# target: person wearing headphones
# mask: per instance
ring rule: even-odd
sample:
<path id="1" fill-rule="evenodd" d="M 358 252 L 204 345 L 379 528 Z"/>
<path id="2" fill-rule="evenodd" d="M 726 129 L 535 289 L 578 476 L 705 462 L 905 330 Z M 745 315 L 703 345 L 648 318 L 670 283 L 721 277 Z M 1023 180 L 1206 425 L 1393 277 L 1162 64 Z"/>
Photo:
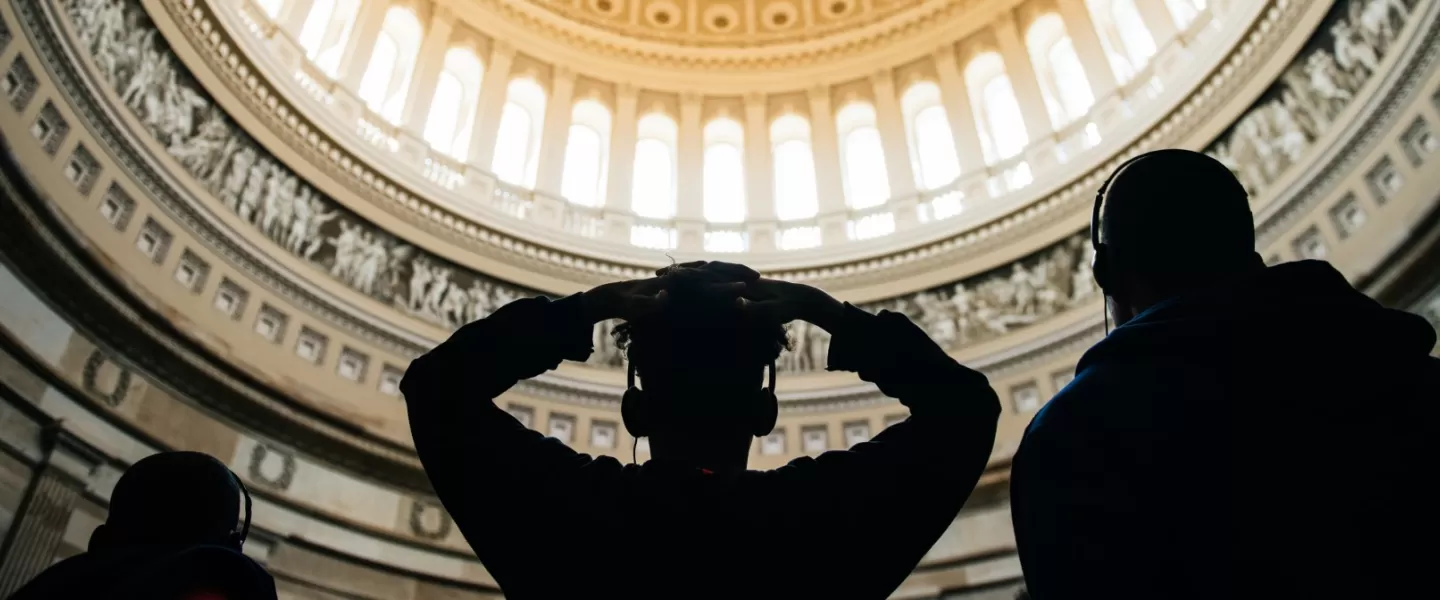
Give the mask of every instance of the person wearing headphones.
<path id="1" fill-rule="evenodd" d="M 1436 471 L 1436 405 L 1440 398 L 1440 360 L 1432 357 L 1437 333 L 1420 317 L 1383 307 L 1352 287 L 1341 273 L 1325 262 L 1308 260 L 1267 267 L 1255 251 L 1254 221 L 1245 190 L 1228 169 L 1203 153 L 1161 149 L 1120 165 L 1097 193 L 1091 225 L 1095 275 L 1116 328 L 1081 357 L 1075 378 L 1034 416 L 1011 467 L 1012 519 L 1028 592 L 1034 599 L 1077 598 L 1385 597 L 1432 586 L 1415 579 L 1431 569 L 1436 552 L 1421 547 L 1438 532 L 1427 481 Z"/>
<path id="2" fill-rule="evenodd" d="M 274 600 L 277 596 L 273 578 L 257 563 L 241 552 L 250 527 L 250 498 L 242 483 L 221 461 L 200 452 L 176 451 L 153 454 L 136 462 L 124 472 L 112 491 L 107 519 L 92 532 L 87 551 L 53 565 L 12 596 L 11 600 L 106 598 L 126 600 Z M 245 512 L 244 521 L 240 520 L 242 498 Z"/>
<path id="3" fill-rule="evenodd" d="M 507 598 L 886 598 L 901 583 L 954 519 L 987 464 L 997 424 L 999 404 L 984 375 L 959 365 L 904 316 L 888 312 L 872 315 L 808 286 L 765 279 L 745 266 L 722 263 L 690 263 L 664 269 L 653 279 L 612 283 L 560 300 L 524 298 L 460 329 L 447 341 L 411 364 L 400 386 L 407 401 L 415 446 L 436 493 Z M 746 469 L 754 437 L 770 434 L 777 420 L 774 363 L 787 344 L 785 324 L 800 318 L 832 333 L 829 369 L 852 371 L 910 409 L 910 417 L 851 449 L 798 459 L 772 472 Z M 628 357 L 630 387 L 620 404 L 624 425 L 633 436 L 648 438 L 653 458 L 641 466 L 582 454 L 525 427 L 493 401 L 518 381 L 590 355 L 593 325 L 607 319 L 624 319 L 614 334 Z"/>

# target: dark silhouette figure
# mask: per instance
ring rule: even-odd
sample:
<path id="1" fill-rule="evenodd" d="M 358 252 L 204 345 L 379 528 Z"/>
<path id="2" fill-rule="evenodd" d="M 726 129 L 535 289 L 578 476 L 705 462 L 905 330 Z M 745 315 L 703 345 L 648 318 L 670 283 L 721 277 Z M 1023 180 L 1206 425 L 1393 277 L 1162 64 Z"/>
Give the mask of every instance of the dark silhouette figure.
<path id="1" fill-rule="evenodd" d="M 885 598 L 902 582 L 955 517 L 988 461 L 999 405 L 984 376 L 959 365 L 904 316 L 887 312 L 875 315 L 839 302 L 813 287 L 765 279 L 741 265 L 693 263 L 663 270 L 653 279 L 612 283 L 557 301 L 540 298 L 518 300 L 459 330 L 444 344 L 412 363 L 401 385 L 407 401 L 415 445 L 439 497 L 507 598 Z M 786 343 L 785 322 L 806 320 L 833 333 L 828 368 L 854 372 L 909 408 L 912 416 L 847 451 L 832 451 L 766 472 L 746 470 L 753 437 L 770 433 L 778 411 L 773 389 L 773 363 Z M 641 466 L 584 455 L 524 427 L 492 401 L 521 379 L 535 377 L 566 360 L 585 360 L 591 350 L 591 332 L 597 321 L 626 319 L 616 333 L 630 361 L 632 387 L 621 402 L 624 424 L 631 433 L 649 437 L 653 459 Z"/>
<path id="2" fill-rule="evenodd" d="M 249 528 L 249 498 L 238 478 L 221 461 L 199 452 L 163 452 L 139 460 L 123 473 L 112 493 L 107 521 L 92 532 L 87 551 L 50 567 L 13 596 L 11 600 L 102 598 L 129 600 L 270 600 L 277 597 L 273 579 L 263 568 L 240 552 Z M 240 518 L 242 496 L 246 513 L 243 523 Z"/>
<path id="3" fill-rule="evenodd" d="M 1329 263 L 1303 261 L 1266 267 L 1255 252 L 1254 222 L 1244 189 L 1225 167 L 1201 153 L 1167 150 L 1146 154 L 1118 168 L 1097 196 L 1092 230 L 1095 274 L 1117 327 L 1082 357 L 1074 380 L 1032 419 L 1012 467 L 1012 515 L 1028 591 L 1037 600 L 1075 598 L 1385 597 L 1432 586 L 1415 579 L 1433 568 L 1436 523 L 1427 488 L 1436 468 L 1436 402 L 1440 400 L 1440 362 L 1430 356 L 1437 336 L 1422 318 L 1383 307 L 1356 290 Z"/>

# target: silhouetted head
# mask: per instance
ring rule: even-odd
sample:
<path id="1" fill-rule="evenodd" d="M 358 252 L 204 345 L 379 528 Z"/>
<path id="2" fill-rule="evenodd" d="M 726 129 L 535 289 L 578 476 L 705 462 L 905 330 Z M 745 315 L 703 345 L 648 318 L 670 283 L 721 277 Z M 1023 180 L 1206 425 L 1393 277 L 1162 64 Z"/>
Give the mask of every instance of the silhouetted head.
<path id="1" fill-rule="evenodd" d="M 1098 193 L 1091 234 L 1096 245 L 1095 278 L 1105 292 L 1113 318 L 1120 325 L 1155 303 L 1189 291 L 1213 286 L 1264 267 L 1255 249 L 1254 221 L 1245 189 L 1224 164 L 1202 153 L 1170 148 L 1144 154 L 1119 167 Z"/>
<path id="2" fill-rule="evenodd" d="M 149 456 L 135 463 L 121 476 L 112 493 L 107 521 L 92 533 L 89 545 L 91 551 L 137 545 L 228 545 L 238 528 L 242 494 L 235 476 L 223 463 L 208 455 L 196 452 L 164 452 Z"/>
<path id="3" fill-rule="evenodd" d="M 613 334 L 633 370 L 641 392 L 627 394 L 622 411 L 631 434 L 648 436 L 654 457 L 729 464 L 714 464 L 698 466 L 733 466 L 737 457 L 742 466 L 752 436 L 767 433 L 766 420 L 772 428 L 777 401 L 766 388 L 766 372 L 788 344 L 785 326 L 758 322 L 742 313 L 733 297 L 719 298 L 696 291 L 699 285 L 714 282 L 701 272 L 687 278 L 684 268 L 676 268 L 671 275 L 677 282 L 667 287 L 665 307 L 645 317 L 618 325 Z"/>

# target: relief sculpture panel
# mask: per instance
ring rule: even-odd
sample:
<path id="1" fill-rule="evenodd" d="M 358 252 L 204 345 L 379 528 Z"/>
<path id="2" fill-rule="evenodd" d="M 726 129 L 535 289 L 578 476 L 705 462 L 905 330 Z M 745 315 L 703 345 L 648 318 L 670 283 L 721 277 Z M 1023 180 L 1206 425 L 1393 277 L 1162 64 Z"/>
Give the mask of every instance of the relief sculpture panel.
<path id="1" fill-rule="evenodd" d="M 513 299 L 539 294 L 457 266 L 405 243 L 349 211 L 308 184 L 259 145 L 216 104 L 179 61 L 142 8 L 131 0 L 64 0 L 65 12 L 86 52 L 120 100 L 185 171 L 209 191 L 216 203 L 285 250 L 357 291 L 377 299 L 410 316 L 450 329 L 484 316 Z"/>
<path id="2" fill-rule="evenodd" d="M 1418 0 L 1349 0 L 1335 3 L 1320 25 L 1282 75 L 1241 118 L 1206 148 L 1208 154 L 1225 164 L 1239 179 L 1253 197 L 1262 192 L 1302 159 L 1307 150 L 1337 123 L 1336 119 L 1354 100 L 1361 87 L 1378 72 L 1380 61 L 1392 48 Z"/>

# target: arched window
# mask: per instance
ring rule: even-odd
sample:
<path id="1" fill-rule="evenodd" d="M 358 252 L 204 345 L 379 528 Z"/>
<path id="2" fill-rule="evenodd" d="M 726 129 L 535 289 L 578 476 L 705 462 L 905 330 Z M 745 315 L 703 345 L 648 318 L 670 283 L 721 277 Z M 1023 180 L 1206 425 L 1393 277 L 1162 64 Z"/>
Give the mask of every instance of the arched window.
<path id="1" fill-rule="evenodd" d="M 611 118 L 609 110 L 602 104 L 593 100 L 581 100 L 572 107 L 572 118 L 566 148 L 561 193 L 568 200 L 574 203 L 587 206 L 600 206 L 603 202 L 606 179 Z"/>
<path id="2" fill-rule="evenodd" d="M 471 50 L 463 48 L 451 48 L 446 54 L 424 131 L 424 139 L 436 150 L 461 160 L 466 159 L 482 75 L 482 64 Z"/>
<path id="3" fill-rule="evenodd" d="M 1156 45 L 1135 4 L 1135 0 L 1085 0 L 1106 53 L 1118 80 L 1122 83 L 1128 81 L 1147 64 L 1149 60 L 1156 52 Z"/>
<path id="4" fill-rule="evenodd" d="M 902 109 L 906 120 L 906 130 L 918 184 L 925 189 L 935 189 L 949 184 L 960 175 L 960 168 L 951 128 L 942 102 L 940 89 L 934 82 L 920 82 L 911 86 L 901 98 Z"/>
<path id="5" fill-rule="evenodd" d="M 533 188 L 537 171 L 540 139 L 546 100 L 545 90 L 533 79 L 521 77 L 511 81 L 507 87 L 506 101 L 503 107 L 497 133 L 492 163 L 492 172 L 503 181 Z"/>
<path id="6" fill-rule="evenodd" d="M 818 212 L 818 197 L 810 128 L 807 120 L 797 115 L 786 115 L 773 120 L 770 130 L 772 147 L 774 198 L 777 216 L 781 220 L 813 218 Z"/>
<path id="7" fill-rule="evenodd" d="M 1206 0 L 1166 0 L 1166 4 L 1178 29 L 1183 30 L 1187 29 L 1199 13 L 1207 9 L 1207 4 Z"/>
<path id="8" fill-rule="evenodd" d="M 358 14 L 360 0 L 315 0 L 302 28 L 299 38 L 299 42 L 307 57 L 323 72 L 332 78 L 336 76 L 341 58 Z"/>
<path id="9" fill-rule="evenodd" d="M 633 168 L 632 189 L 632 210 L 638 215 L 651 218 L 666 219 L 674 217 L 676 202 L 676 153 L 678 129 L 674 120 L 665 114 L 653 113 L 643 116 L 637 123 L 637 141 Z"/>
<path id="10" fill-rule="evenodd" d="M 276 17 L 285 3 L 285 0 L 257 0 L 257 3 L 264 13 L 272 19 Z"/>
<path id="11" fill-rule="evenodd" d="M 1053 125 L 1058 129 L 1087 114 L 1095 100 L 1083 68 L 1061 17 L 1053 13 L 1048 13 L 1037 18 L 1030 26 L 1026 34 L 1027 49 L 1041 84 L 1042 92 Z"/>
<path id="12" fill-rule="evenodd" d="M 999 162 L 1019 154 L 1029 142 L 1028 135 L 1015 94 L 1006 73 L 1003 61 L 999 55 L 993 52 L 986 52 L 973 58 L 965 69 L 965 78 L 972 102 L 983 149 L 989 163 Z"/>
<path id="13" fill-rule="evenodd" d="M 745 176 L 743 162 L 743 127 L 734 120 L 722 118 L 709 122 L 704 129 L 703 213 L 706 221 L 730 223 L 743 222 L 746 214 Z"/>
<path id="14" fill-rule="evenodd" d="M 358 92 L 359 97 L 371 110 L 395 124 L 400 119 L 417 57 L 422 35 L 422 29 L 413 12 L 403 7 L 392 7 L 387 12 Z"/>
<path id="15" fill-rule="evenodd" d="M 877 128 L 875 111 L 871 105 L 864 103 L 851 103 L 836 113 L 836 123 L 841 149 L 846 198 L 850 207 L 859 209 L 880 205 L 889 199 L 890 191 L 882 142 Z"/>

